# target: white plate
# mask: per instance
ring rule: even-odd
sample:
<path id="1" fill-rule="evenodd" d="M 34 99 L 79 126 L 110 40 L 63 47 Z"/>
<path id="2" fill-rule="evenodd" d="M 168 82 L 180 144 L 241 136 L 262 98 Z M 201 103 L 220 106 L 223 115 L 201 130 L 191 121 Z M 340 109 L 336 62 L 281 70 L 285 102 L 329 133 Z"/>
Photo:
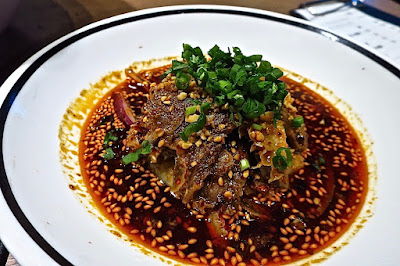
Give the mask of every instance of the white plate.
<path id="1" fill-rule="evenodd" d="M 2 195 L 0 199 L 0 238 L 22 264 L 30 265 L 45 264 L 104 265 L 128 265 L 161 264 L 161 262 L 137 252 L 105 230 L 103 226 L 89 214 L 69 189 L 60 167 L 58 130 L 62 116 L 69 105 L 79 94 L 81 90 L 110 71 L 124 68 L 133 62 L 179 54 L 183 42 L 201 46 L 206 50 L 216 43 L 222 47 L 240 46 L 247 54 L 260 53 L 274 64 L 284 67 L 320 83 L 334 91 L 339 97 L 348 102 L 361 117 L 375 143 L 374 150 L 378 163 L 379 175 L 377 208 L 374 216 L 346 247 L 325 262 L 329 265 L 349 264 L 368 265 L 396 264 L 400 258 L 400 230 L 396 224 L 399 219 L 400 202 L 398 198 L 400 183 L 398 159 L 400 128 L 399 121 L 400 71 L 368 50 L 340 37 L 300 20 L 274 13 L 252 9 L 217 6 L 181 6 L 152 9 L 125 14 L 92 24 L 63 37 L 40 51 L 16 70 L 0 89 L 0 125 L 1 129 L 0 180 Z"/>

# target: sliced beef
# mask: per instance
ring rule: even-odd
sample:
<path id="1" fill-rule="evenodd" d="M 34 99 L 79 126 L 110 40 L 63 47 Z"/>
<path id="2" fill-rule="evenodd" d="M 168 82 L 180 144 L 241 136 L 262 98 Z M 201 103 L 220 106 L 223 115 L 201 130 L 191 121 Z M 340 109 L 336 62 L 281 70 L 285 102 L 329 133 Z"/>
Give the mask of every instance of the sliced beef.
<path id="1" fill-rule="evenodd" d="M 217 162 L 212 166 L 212 174 L 208 176 L 207 180 L 202 188 L 196 195 L 193 203 L 193 207 L 199 210 L 203 213 L 213 209 L 217 209 L 221 207 L 221 205 L 228 204 L 236 205 L 243 193 L 243 187 L 247 179 L 243 177 L 243 172 L 240 168 L 240 160 L 247 158 L 247 153 L 242 150 L 238 150 L 239 156 L 239 160 L 234 160 L 232 155 L 229 151 L 225 150 L 219 154 L 220 155 Z M 224 195 L 227 191 L 231 192 L 228 196 Z M 222 186 L 219 182 L 220 177 L 222 180 Z M 231 177 L 229 173 L 231 170 Z"/>
<path id="2" fill-rule="evenodd" d="M 172 76 L 157 85 L 150 87 L 148 100 L 143 110 L 143 114 L 138 124 L 131 128 L 127 143 L 130 148 L 138 147 L 145 138 L 154 146 L 152 153 L 148 157 L 148 164 L 151 170 L 167 185 L 171 188 L 171 192 L 185 203 L 189 203 L 195 209 L 208 217 L 210 232 L 221 245 L 228 233 L 229 229 L 223 214 L 233 216 L 240 206 L 253 217 L 264 220 L 273 218 L 265 202 L 255 201 L 260 196 L 273 198 L 276 192 L 289 187 L 289 175 L 303 166 L 303 158 L 299 153 L 307 148 L 307 137 L 304 127 L 292 128 L 289 124 L 296 114 L 296 110 L 291 104 L 291 100 L 286 100 L 282 120 L 274 121 L 272 112 L 267 112 L 256 121 L 245 121 L 239 129 L 231 122 L 229 111 L 213 105 L 205 113 L 207 121 L 203 129 L 191 135 L 188 142 L 183 141 L 179 135 L 191 123 L 196 122 L 185 116 L 185 110 L 191 106 L 197 106 L 196 116 L 200 116 L 200 105 L 206 101 L 211 102 L 209 98 L 200 96 L 201 90 L 192 82 L 185 94 L 176 88 Z M 280 147 L 289 147 L 296 150 L 293 156 L 293 165 L 284 171 L 275 169 L 272 162 L 272 158 Z M 244 159 L 250 160 L 252 166 L 249 177 L 244 177 L 239 162 Z M 234 150 L 225 141 L 233 138 L 237 143 Z M 252 123 L 259 123 L 261 129 L 255 129 Z M 138 128 L 142 129 L 140 138 L 136 137 Z M 183 93 L 186 97 L 181 97 Z"/>
<path id="3" fill-rule="evenodd" d="M 226 246 L 227 242 L 226 238 L 220 236 L 225 236 L 229 233 L 228 232 L 226 228 L 226 221 L 221 216 L 221 212 L 219 211 L 213 211 L 208 215 L 209 219 L 208 223 L 207 221 L 207 226 L 209 230 L 210 235 L 213 239 L 213 243 L 214 243 L 219 246 Z"/>
<path id="4" fill-rule="evenodd" d="M 287 137 L 287 141 L 290 147 L 294 148 L 296 152 L 301 152 L 307 149 L 308 145 L 308 136 L 306 132 L 306 128 L 304 123 L 299 127 L 292 127 L 292 120 L 297 117 L 297 110 L 292 104 L 294 99 L 289 96 L 288 95 L 285 100 L 285 105 L 282 111 L 282 120 L 283 120 Z"/>
<path id="5" fill-rule="evenodd" d="M 189 149 L 185 150 L 178 147 L 177 152 L 174 169 L 175 181 L 173 188 L 173 190 L 179 194 L 184 203 L 190 202 L 193 198 L 194 193 L 201 189 L 204 185 L 204 181 L 212 172 L 212 166 L 217 160 L 223 149 L 223 145 L 212 142 L 206 142 L 200 146 L 192 145 Z"/>
<path id="6" fill-rule="evenodd" d="M 144 108 L 145 115 L 143 118 L 142 124 L 144 128 L 148 129 L 149 133 L 146 137 L 153 144 L 158 138 L 162 137 L 165 142 L 165 146 L 176 150 L 176 143 L 173 142 L 179 137 L 177 133 L 181 132 L 177 130 L 184 122 L 185 118 L 185 109 L 188 107 L 194 105 L 187 99 L 182 101 L 177 98 L 178 94 L 178 90 L 173 82 L 164 82 L 150 88 L 148 100 Z"/>
<path id="7" fill-rule="evenodd" d="M 165 148 L 159 155 L 156 163 L 153 163 L 149 162 L 149 167 L 154 174 L 165 183 L 168 187 L 173 187 L 175 180 L 174 171 L 173 171 L 175 163 L 176 151 L 166 148 Z"/>
<path id="8" fill-rule="evenodd" d="M 157 163 L 150 163 L 151 169 L 165 182 L 171 186 L 171 191 L 181 198 L 184 203 L 192 202 L 195 193 L 203 187 L 205 179 L 211 174 L 221 168 L 213 166 L 221 156 L 224 148 L 224 141 L 213 141 L 217 137 L 223 138 L 230 134 L 235 127 L 229 118 L 229 113 L 218 108 L 207 110 L 206 116 L 207 120 L 206 127 L 198 133 L 207 133 L 207 140 L 202 140 L 200 145 L 193 145 L 185 148 L 179 135 L 189 123 L 185 119 L 185 111 L 187 107 L 201 104 L 207 100 L 204 98 L 197 99 L 201 102 L 196 104 L 189 96 L 185 99 L 178 99 L 178 95 L 183 92 L 178 90 L 172 80 L 168 80 L 150 88 L 149 98 L 145 108 L 142 126 L 146 128 L 149 132 L 146 137 L 154 146 L 162 140 L 164 145 L 158 149 L 158 154 L 152 154 L 158 156 Z M 191 88 L 192 91 L 196 91 L 196 88 Z"/>

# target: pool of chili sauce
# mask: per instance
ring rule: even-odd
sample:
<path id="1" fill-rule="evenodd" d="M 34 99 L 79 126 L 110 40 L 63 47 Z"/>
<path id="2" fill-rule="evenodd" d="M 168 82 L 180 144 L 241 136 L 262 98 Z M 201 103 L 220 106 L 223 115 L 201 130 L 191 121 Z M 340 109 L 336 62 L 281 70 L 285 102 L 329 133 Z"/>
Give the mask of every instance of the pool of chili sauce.
<path id="1" fill-rule="evenodd" d="M 298 228 L 304 231 L 308 228 L 314 230 L 311 234 L 299 235 L 291 244 L 300 250 L 306 236 L 310 235 L 312 240 L 307 243 L 317 243 L 314 236 L 315 227 L 319 226 L 319 231 L 329 231 L 338 225 L 331 227 L 327 224 L 320 223 L 329 219 L 329 210 L 335 210 L 339 198 L 346 204 L 339 214 L 335 213 L 335 219 L 345 219 L 340 225 L 341 230 L 322 245 L 319 242 L 316 248 L 306 248 L 307 255 L 290 254 L 291 260 L 286 262 L 293 262 L 313 254 L 327 247 L 343 234 L 354 220 L 361 209 L 367 190 L 367 168 L 363 148 L 354 131 L 345 118 L 328 102 L 316 93 L 312 91 L 305 86 L 283 76 L 282 80 L 287 83 L 288 90 L 296 101 L 295 104 L 298 109 L 298 115 L 303 115 L 309 137 L 309 148 L 311 152 L 306 159 L 306 165 L 301 174 L 297 173 L 291 177 L 291 187 L 297 192 L 295 196 L 290 189 L 280 197 L 280 202 L 273 202 L 265 206 L 270 209 L 274 220 L 267 222 L 252 220 L 249 227 L 242 226 L 241 239 L 247 243 L 248 238 L 260 234 L 268 236 L 268 243 L 266 247 L 256 251 L 263 257 L 268 258 L 268 262 L 274 264 L 270 249 L 276 246 L 280 252 L 284 249 L 285 244 L 280 238 L 289 236 L 281 233 L 281 228 L 285 228 L 285 219 L 290 214 L 300 217 L 302 222 L 307 223 L 305 229 L 292 219 L 287 225 L 294 230 Z M 182 251 L 187 255 L 193 252 L 197 252 L 198 256 L 204 255 L 207 248 L 206 241 L 212 238 L 208 232 L 206 219 L 198 220 L 180 200 L 176 199 L 168 192 L 164 192 L 165 186 L 161 187 L 153 208 L 146 210 L 142 208 L 135 209 L 135 199 L 124 203 L 116 201 L 118 206 L 123 210 L 127 207 L 132 208 L 131 222 L 122 226 L 114 218 L 114 213 L 108 213 L 101 201 L 107 194 L 107 188 L 115 188 L 117 193 L 124 195 L 134 183 L 135 179 L 140 177 L 143 173 L 131 177 L 128 181 L 124 181 L 121 186 L 117 186 L 108 179 L 113 169 L 119 168 L 124 170 L 121 176 L 132 172 L 132 168 L 137 168 L 133 164 L 125 166 L 112 159 L 108 162 L 98 155 L 92 159 L 101 160 L 110 167 L 107 173 L 102 167 L 98 170 L 107 176 L 104 192 L 99 197 L 90 186 L 91 174 L 85 171 L 85 165 L 92 160 L 83 160 L 83 152 L 86 147 L 81 140 L 80 145 L 80 161 L 85 182 L 96 204 L 103 214 L 134 241 L 143 244 L 148 248 L 182 262 L 194 263 L 187 258 L 183 259 L 159 250 L 159 246 L 185 244 L 194 237 L 198 241 Z M 348 158 L 351 150 L 358 151 L 360 159 L 354 167 L 341 165 L 340 171 L 331 169 L 327 172 L 327 166 L 335 162 L 334 158 L 339 152 L 335 152 L 324 150 L 320 143 L 316 143 L 321 133 L 318 129 L 330 128 L 332 120 L 338 120 L 341 124 L 338 131 L 333 132 L 337 137 L 344 139 L 345 133 L 341 132 L 340 128 L 351 136 L 347 141 L 350 151 L 339 150 Z M 327 188 L 333 189 L 332 198 L 325 212 L 317 219 L 309 219 L 307 211 L 316 209 L 316 204 L 311 204 L 307 201 L 300 202 L 302 198 L 306 198 L 306 189 L 313 195 L 313 190 L 309 188 L 311 182 L 321 179 L 330 179 L 335 181 L 329 183 Z M 113 92 L 122 91 L 130 92 L 135 91 L 149 92 L 147 87 L 133 81 L 128 79 L 109 92 L 103 99 L 109 97 Z M 121 152 L 122 141 L 126 136 L 127 129 L 113 131 L 119 139 L 113 143 L 112 148 L 117 159 L 129 153 L 129 150 Z M 156 237 L 167 235 L 167 231 L 172 231 L 173 238 L 152 248 L 151 243 L 155 238 L 145 231 L 149 228 L 147 220 L 151 222 L 157 233 Z M 156 68 L 139 73 L 144 77 L 152 82 L 160 82 L 160 76 L 168 67 Z M 243 252 L 239 246 L 240 241 L 227 240 L 230 247 L 234 247 L 247 263 L 255 255 L 249 253 L 249 244 Z M 353 179 L 356 186 L 362 184 L 363 191 L 343 190 L 342 184 L 338 184 L 338 179 L 345 179 L 347 183 L 349 178 Z M 148 180 L 152 178 L 148 176 L 141 180 L 147 180 L 147 184 L 134 191 L 145 196 L 147 190 L 153 188 Z M 153 213 L 154 207 L 162 205 L 158 202 L 165 197 L 172 207 L 166 208 L 162 207 L 159 212 Z M 225 249 L 213 246 L 215 257 L 223 258 Z M 81 139 L 84 138 L 90 119 L 87 119 L 83 128 Z M 92 110 L 88 117 L 90 118 L 103 101 L 100 101 Z M 198 228 L 196 233 L 190 233 L 185 229 L 192 227 Z M 293 209 L 283 208 L 284 202 L 299 212 L 292 213 Z M 141 105 L 135 106 L 135 100 L 133 105 L 135 112 L 139 114 Z M 317 117 L 310 115 L 310 105 Z M 157 228 L 157 221 L 162 221 L 162 228 Z M 138 229 L 139 233 L 131 234 L 133 229 Z M 345 211 L 347 207 L 353 207 L 349 213 Z M 281 259 L 276 263 L 283 263 L 282 255 L 278 255 Z M 320 157 L 324 158 L 325 164 L 321 164 Z M 329 173 L 329 178 L 320 177 Z M 343 172 L 347 173 L 347 178 L 341 175 Z M 146 97 L 141 97 L 140 101 L 145 101 Z M 320 125 L 323 119 L 325 125 Z M 304 217 L 298 216 L 301 212 Z M 300 99 L 303 104 L 298 104 Z"/>

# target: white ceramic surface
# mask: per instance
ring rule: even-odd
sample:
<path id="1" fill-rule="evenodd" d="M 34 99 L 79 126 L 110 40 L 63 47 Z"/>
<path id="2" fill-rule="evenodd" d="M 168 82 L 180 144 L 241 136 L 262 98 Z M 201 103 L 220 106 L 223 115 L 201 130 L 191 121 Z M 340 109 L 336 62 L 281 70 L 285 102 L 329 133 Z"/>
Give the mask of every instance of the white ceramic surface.
<path id="1" fill-rule="evenodd" d="M 400 256 L 400 229 L 395 225 L 399 218 L 400 202 L 397 198 L 400 181 L 398 169 L 398 159 L 400 128 L 398 115 L 400 111 L 400 71 L 363 48 L 312 27 L 306 22 L 286 16 L 264 11 L 233 7 L 211 6 L 183 6 L 153 9 L 130 13 L 104 20 L 85 27 L 56 41 L 25 62 L 0 88 L 0 100 L 3 104 L 0 113 L 0 122 L 5 122 L 2 132 L 2 160 L 5 169 L 0 177 L 2 193 L 0 197 L 0 238 L 21 263 L 28 265 L 44 265 L 69 262 L 75 265 L 157 265 L 163 263 L 136 251 L 105 230 L 103 226 L 90 215 L 69 189 L 60 165 L 58 131 L 62 116 L 69 105 L 79 94 L 81 90 L 110 71 L 124 68 L 133 62 L 179 54 L 183 42 L 210 48 L 217 42 L 220 47 L 239 46 L 248 54 L 259 53 L 275 64 L 291 70 L 322 84 L 332 90 L 341 98 L 350 104 L 363 120 L 375 143 L 374 149 L 378 164 L 378 196 L 376 214 L 346 247 L 326 261 L 326 265 L 396 265 Z M 18 213 L 17 203 L 26 220 Z"/>

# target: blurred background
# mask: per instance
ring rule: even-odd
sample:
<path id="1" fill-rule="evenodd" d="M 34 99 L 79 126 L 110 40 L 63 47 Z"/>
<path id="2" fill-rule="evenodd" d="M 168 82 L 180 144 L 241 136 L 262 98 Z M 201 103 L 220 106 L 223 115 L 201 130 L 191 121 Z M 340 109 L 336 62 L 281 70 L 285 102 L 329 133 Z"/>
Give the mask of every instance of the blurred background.
<path id="1" fill-rule="evenodd" d="M 298 0 L 286 0 L 282 1 L 274 0 L 256 0 L 252 1 L 242 0 L 207 0 L 205 1 L 187 0 L 70 0 L 0 0 L 0 31 L 2 26 L 3 21 L 10 17 L 10 21 L 7 27 L 0 34 L 0 84 L 23 62 L 41 48 L 60 37 L 76 29 L 93 22 L 122 13 L 154 7 L 183 4 L 215 4 L 241 6 L 256 8 L 287 14 L 305 1 Z M 390 14 L 400 17 L 400 5 L 398 1 L 390 0 L 366 0 L 363 2 Z"/>
<path id="2" fill-rule="evenodd" d="M 99 20 L 123 13 L 154 7 L 188 4 L 213 4 L 238 6 L 255 8 L 272 11 L 288 15 L 306 1 L 296 0 L 256 0 L 252 1 L 244 0 L 210 0 L 206 1 L 186 0 L 0 0 L 0 86 L 11 73 L 28 58 L 45 46 L 58 38 L 83 26 Z M 398 30 L 400 25 L 396 19 L 400 19 L 400 0 L 365 0 L 361 2 L 372 7 L 376 14 L 386 16 L 392 19 L 393 30 Z M 19 265 L 8 253 L 0 241 L 0 265 Z M 391 45 L 400 51 L 400 43 L 395 42 Z"/>

